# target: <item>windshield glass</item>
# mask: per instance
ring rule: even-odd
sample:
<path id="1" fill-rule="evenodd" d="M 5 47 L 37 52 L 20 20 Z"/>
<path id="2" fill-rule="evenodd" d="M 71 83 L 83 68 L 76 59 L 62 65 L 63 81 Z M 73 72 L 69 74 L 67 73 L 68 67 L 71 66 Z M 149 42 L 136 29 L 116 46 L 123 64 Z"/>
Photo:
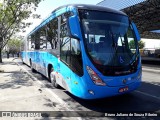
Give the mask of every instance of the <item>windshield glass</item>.
<path id="1" fill-rule="evenodd" d="M 127 16 L 116 14 L 104 12 L 97 11 L 79 10 L 80 17 L 81 21 L 81 23 L 85 44 L 86 51 L 89 57 L 95 66 L 101 71 L 107 70 L 104 68 L 110 68 L 107 66 L 111 66 L 112 68 L 116 66 L 128 66 L 132 64 L 135 60 L 136 59 L 136 55 L 138 52 L 137 39 L 136 41 L 134 33 L 132 27 Z M 127 68 L 123 68 L 123 70 L 125 69 Z"/>

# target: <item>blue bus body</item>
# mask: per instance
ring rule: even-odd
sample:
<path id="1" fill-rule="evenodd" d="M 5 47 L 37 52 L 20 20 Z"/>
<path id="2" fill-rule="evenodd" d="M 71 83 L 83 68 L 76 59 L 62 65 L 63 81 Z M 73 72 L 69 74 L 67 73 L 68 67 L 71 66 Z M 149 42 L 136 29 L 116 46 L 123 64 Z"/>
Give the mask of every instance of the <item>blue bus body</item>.
<path id="1" fill-rule="evenodd" d="M 57 48 L 58 54 L 54 54 L 54 50 L 46 50 L 46 48 L 38 49 L 28 49 L 28 47 L 32 45 L 27 43 L 28 38 L 26 38 L 26 49 L 22 52 L 21 57 L 22 55 L 22 61 L 30 66 L 35 70 L 39 72 L 48 78 L 53 77 L 56 83 L 64 88 L 74 95 L 81 98 L 86 99 L 94 99 L 107 97 L 112 96 L 125 94 L 130 92 L 136 89 L 140 86 L 141 82 L 141 76 L 142 72 L 141 65 L 141 60 L 137 47 L 137 53 L 133 59 L 135 59 L 133 64 L 137 65 L 136 66 L 136 70 L 133 70 L 134 72 L 129 68 L 123 69 L 123 72 L 121 72 L 121 66 L 116 68 L 117 63 L 111 67 L 105 64 L 100 68 L 95 66 L 101 66 L 101 64 L 97 64 L 91 55 L 89 58 L 90 52 L 86 53 L 89 48 L 86 47 L 88 43 L 85 43 L 85 38 L 91 39 L 92 33 L 86 37 L 83 35 L 83 31 L 86 31 L 81 29 L 82 25 L 80 21 L 78 9 L 82 9 L 82 5 L 69 5 L 62 7 L 57 10 L 53 11 L 50 16 L 32 31 L 30 33 L 27 37 L 31 35 L 46 25 L 52 20 L 57 17 L 67 12 L 72 12 L 72 15 L 70 16 L 75 18 L 70 20 L 67 24 L 71 30 L 70 33 L 75 38 L 79 43 L 80 48 L 81 52 L 82 70 L 81 72 L 76 72 L 76 67 L 70 68 L 71 64 L 69 65 L 62 61 L 62 57 L 67 59 L 67 55 L 72 53 L 66 53 L 69 46 L 65 47 L 64 50 L 65 55 L 61 57 L 61 52 L 60 52 L 62 48 Z M 77 57 L 72 57 L 75 55 L 71 55 L 69 59 L 75 58 L 72 63 L 76 63 Z M 121 56 L 111 58 L 119 58 L 122 63 L 124 57 L 120 55 Z M 102 68 L 106 65 L 111 72 L 106 74 L 107 68 Z M 87 7 L 91 8 L 94 6 L 86 6 L 85 10 L 89 9 Z M 84 20 L 85 21 L 85 25 L 90 24 Z M 79 70 L 78 61 L 76 65 Z M 109 9 L 109 12 L 112 12 L 112 10 Z M 95 12 L 99 10 L 94 9 Z M 59 27 L 56 28 L 60 31 Z M 113 13 L 117 11 L 113 10 Z M 70 42 L 72 43 L 72 38 Z M 113 72 L 117 70 L 120 71 Z M 103 70 L 105 70 L 104 72 L 103 74 Z M 96 8 L 96 6 L 93 7 Z M 101 54 L 104 55 L 106 54 Z"/>

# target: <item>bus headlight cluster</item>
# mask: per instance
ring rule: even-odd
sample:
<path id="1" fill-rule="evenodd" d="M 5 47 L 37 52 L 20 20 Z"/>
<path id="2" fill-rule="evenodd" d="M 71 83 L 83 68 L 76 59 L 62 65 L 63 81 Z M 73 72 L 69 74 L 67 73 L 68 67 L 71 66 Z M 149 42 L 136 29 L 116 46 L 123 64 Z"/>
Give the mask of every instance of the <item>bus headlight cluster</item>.
<path id="1" fill-rule="evenodd" d="M 86 67 L 88 72 L 88 73 L 90 76 L 93 82 L 97 85 L 105 86 L 106 85 L 94 71 L 88 66 Z"/>

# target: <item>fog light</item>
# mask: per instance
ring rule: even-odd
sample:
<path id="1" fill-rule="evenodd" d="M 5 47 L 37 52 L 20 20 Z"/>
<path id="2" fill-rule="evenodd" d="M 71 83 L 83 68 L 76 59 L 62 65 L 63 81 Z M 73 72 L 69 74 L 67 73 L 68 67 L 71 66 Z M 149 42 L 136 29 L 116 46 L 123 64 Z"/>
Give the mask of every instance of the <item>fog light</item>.
<path id="1" fill-rule="evenodd" d="M 94 92 L 91 90 L 88 91 L 88 92 L 93 95 L 94 95 Z"/>

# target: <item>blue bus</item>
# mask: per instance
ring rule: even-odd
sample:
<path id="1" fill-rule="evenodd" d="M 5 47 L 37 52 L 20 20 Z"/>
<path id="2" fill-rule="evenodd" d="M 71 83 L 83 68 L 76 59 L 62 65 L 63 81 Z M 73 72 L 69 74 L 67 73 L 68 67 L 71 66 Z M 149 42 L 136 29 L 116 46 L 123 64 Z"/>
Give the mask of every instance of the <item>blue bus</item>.
<path id="1" fill-rule="evenodd" d="M 22 53 L 22 61 L 27 64 L 31 67 L 32 71 L 37 71 L 47 77 L 53 85 L 55 87 L 61 86 L 62 87 L 74 95 L 80 98 L 85 99 L 95 99 L 118 95 L 120 95 L 131 92 L 139 87 L 141 83 L 142 70 L 141 67 L 141 60 L 138 45 L 138 41 L 140 40 L 140 36 L 137 29 L 135 25 L 128 17 L 125 13 L 104 7 L 93 5 L 74 4 L 60 7 L 55 10 L 39 25 L 29 33 L 25 40 L 25 49 Z"/>

